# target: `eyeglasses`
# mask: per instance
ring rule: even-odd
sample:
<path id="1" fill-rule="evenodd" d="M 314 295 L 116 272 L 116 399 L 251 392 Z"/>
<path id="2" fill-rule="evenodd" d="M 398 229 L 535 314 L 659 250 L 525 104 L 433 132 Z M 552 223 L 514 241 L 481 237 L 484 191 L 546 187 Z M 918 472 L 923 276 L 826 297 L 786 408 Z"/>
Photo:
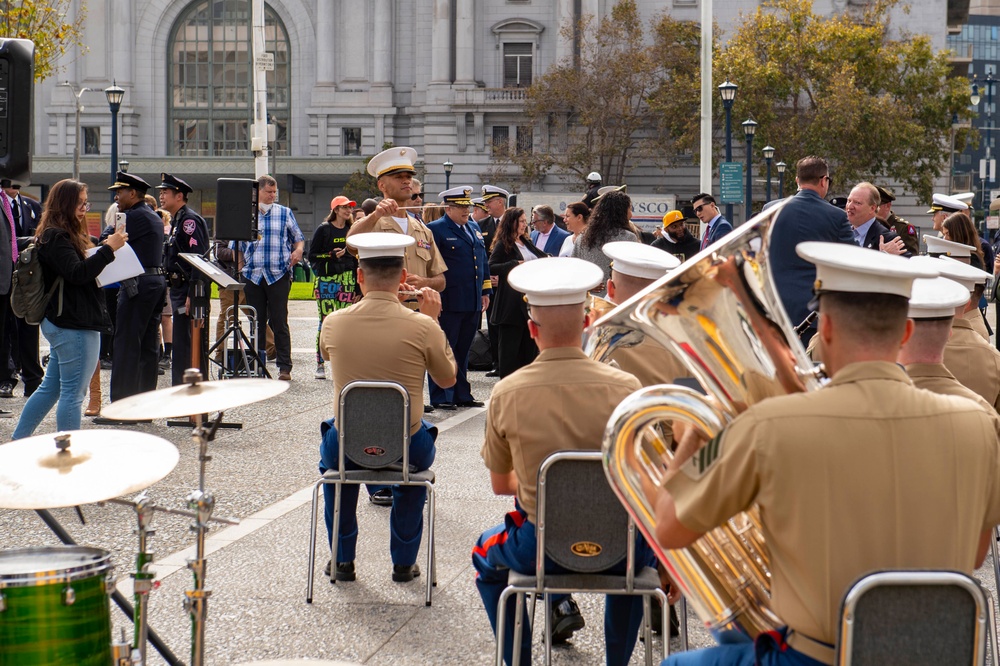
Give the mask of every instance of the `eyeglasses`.
<path id="1" fill-rule="evenodd" d="M 85 202 L 78 205 L 78 209 L 83 211 L 88 212 L 91 210 L 91 205 L 89 201 Z"/>
<path id="2" fill-rule="evenodd" d="M 694 208 L 694 210 L 696 214 L 701 212 L 705 207 L 712 205 L 711 203 L 705 203 Z"/>
<path id="3" fill-rule="evenodd" d="M 422 198 L 421 193 L 416 193 L 411 195 L 410 200 L 415 201 Z"/>

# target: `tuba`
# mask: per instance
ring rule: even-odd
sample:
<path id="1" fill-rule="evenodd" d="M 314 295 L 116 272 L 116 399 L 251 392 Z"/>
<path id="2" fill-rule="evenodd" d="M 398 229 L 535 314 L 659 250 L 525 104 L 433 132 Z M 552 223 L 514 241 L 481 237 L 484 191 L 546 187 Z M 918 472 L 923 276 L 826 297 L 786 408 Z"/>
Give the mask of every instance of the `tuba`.
<path id="1" fill-rule="evenodd" d="M 590 357 L 607 363 L 616 350 L 655 341 L 678 359 L 705 392 L 674 385 L 649 386 L 636 392 L 621 402 L 609 421 L 603 441 L 604 465 L 610 484 L 697 615 L 717 640 L 739 640 L 733 633 L 751 638 L 784 624 L 771 612 L 769 559 L 757 506 L 732 518 L 685 549 L 665 550 L 656 543 L 655 503 L 673 454 L 663 434 L 667 422 L 682 421 L 712 438 L 748 406 L 767 397 L 820 388 L 822 371 L 814 368 L 786 315 L 771 275 L 768 254 L 770 234 L 783 206 L 768 209 L 592 323 L 585 333 L 584 348 Z"/>

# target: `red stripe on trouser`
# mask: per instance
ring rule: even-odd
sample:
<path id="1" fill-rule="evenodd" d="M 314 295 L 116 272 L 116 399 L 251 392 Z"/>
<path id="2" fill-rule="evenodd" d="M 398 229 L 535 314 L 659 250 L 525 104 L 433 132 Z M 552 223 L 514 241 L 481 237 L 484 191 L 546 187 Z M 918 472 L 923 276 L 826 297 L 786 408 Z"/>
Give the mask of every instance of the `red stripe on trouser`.
<path id="1" fill-rule="evenodd" d="M 473 554 L 486 558 L 489 549 L 497 545 L 503 544 L 507 539 L 508 533 L 506 529 L 486 540 L 482 545 L 473 546 Z M 514 511 L 507 514 L 507 515 L 517 527 L 523 526 L 525 519 L 524 515 L 518 511 Z"/>

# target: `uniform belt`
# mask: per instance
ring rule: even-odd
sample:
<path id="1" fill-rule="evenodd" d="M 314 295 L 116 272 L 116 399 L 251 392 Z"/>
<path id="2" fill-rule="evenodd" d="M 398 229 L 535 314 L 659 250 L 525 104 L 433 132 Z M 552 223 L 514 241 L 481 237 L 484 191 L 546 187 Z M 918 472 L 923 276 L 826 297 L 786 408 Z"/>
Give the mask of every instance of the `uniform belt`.
<path id="1" fill-rule="evenodd" d="M 164 275 L 164 269 L 161 267 L 151 267 L 153 268 L 148 268 L 144 271 L 143 276 L 151 276 Z"/>
<path id="2" fill-rule="evenodd" d="M 786 643 L 795 650 L 818 661 L 828 664 L 834 664 L 836 656 L 834 647 L 826 643 L 819 641 L 794 630 L 789 630 L 786 639 Z"/>

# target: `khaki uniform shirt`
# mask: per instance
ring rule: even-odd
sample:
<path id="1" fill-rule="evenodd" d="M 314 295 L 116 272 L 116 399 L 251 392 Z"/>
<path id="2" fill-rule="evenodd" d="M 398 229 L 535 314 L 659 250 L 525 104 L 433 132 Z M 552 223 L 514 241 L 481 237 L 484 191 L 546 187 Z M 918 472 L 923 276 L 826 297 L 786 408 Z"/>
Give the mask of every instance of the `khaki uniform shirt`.
<path id="1" fill-rule="evenodd" d="M 692 457 L 665 486 L 675 499 L 678 520 L 689 529 L 704 533 L 756 503 L 760 507 L 764 534 L 771 558 L 772 609 L 795 632 L 831 645 L 836 641 L 840 603 L 850 584 L 869 571 L 886 568 L 953 569 L 973 573 L 980 536 L 1000 520 L 1000 450 L 995 422 L 971 400 L 915 389 L 901 367 L 888 362 L 867 362 L 847 365 L 820 391 L 777 397 L 758 403 L 733 420 L 710 450 L 718 454 Z M 805 652 L 813 643 L 793 636 L 788 643 Z M 815 647 L 807 653 L 832 663 L 833 650 L 818 655 Z"/>
<path id="2" fill-rule="evenodd" d="M 982 397 L 996 409 L 1000 409 L 1000 353 L 977 334 L 968 320 L 955 316 L 952 325 L 952 335 L 944 349 L 944 364 L 959 382 Z"/>
<path id="3" fill-rule="evenodd" d="M 988 343 L 990 343 L 990 335 L 986 326 L 986 324 L 981 312 L 977 307 L 961 315 L 960 317 L 970 322 L 974 331 L 978 334 Z"/>
<path id="4" fill-rule="evenodd" d="M 518 485 L 517 498 L 532 523 L 536 520 L 537 475 L 541 463 L 552 453 L 563 450 L 600 450 L 605 428 L 613 411 L 624 398 L 641 387 L 636 377 L 591 359 L 580 348 L 554 348 L 543 350 L 532 363 L 497 383 L 492 392 L 487 415 L 485 439 L 481 454 L 487 468 L 497 474 L 516 473 Z"/>
<path id="5" fill-rule="evenodd" d="M 416 240 L 416 244 L 405 248 L 405 260 L 404 267 L 408 273 L 422 277 L 432 277 L 443 273 L 448 269 L 442 256 L 434 241 L 433 233 L 427 226 L 408 213 L 408 227 L 407 234 Z M 387 215 L 379 219 L 375 224 L 374 231 L 378 232 L 403 233 L 398 223 L 391 216 Z"/>
<path id="6" fill-rule="evenodd" d="M 938 394 L 960 396 L 974 401 L 996 420 L 1000 418 L 995 408 L 978 394 L 961 384 L 943 364 L 913 363 L 905 366 L 905 370 L 915 386 Z"/>
<path id="7" fill-rule="evenodd" d="M 339 395 L 344 386 L 354 380 L 382 380 L 400 382 L 409 393 L 411 435 L 419 429 L 423 410 L 423 386 L 425 372 L 438 379 L 453 378 L 456 372 L 455 358 L 443 332 L 436 320 L 403 307 L 394 293 L 374 291 L 367 293 L 362 300 L 349 308 L 333 312 L 323 320 L 320 337 L 320 349 L 324 358 L 331 361 L 334 385 L 334 412 L 339 424 Z"/>
<path id="8" fill-rule="evenodd" d="M 619 368 L 636 377 L 643 387 L 672 383 L 679 378 L 692 376 L 690 372 L 676 357 L 657 342 L 647 336 L 641 343 L 632 347 L 620 347 L 614 350 L 609 359 L 617 363 Z"/>

